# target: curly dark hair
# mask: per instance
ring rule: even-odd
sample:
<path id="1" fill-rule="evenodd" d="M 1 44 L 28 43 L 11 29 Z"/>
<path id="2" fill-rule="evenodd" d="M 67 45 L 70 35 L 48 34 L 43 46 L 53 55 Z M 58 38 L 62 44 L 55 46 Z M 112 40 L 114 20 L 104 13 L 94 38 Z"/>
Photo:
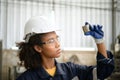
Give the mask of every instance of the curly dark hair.
<path id="1" fill-rule="evenodd" d="M 31 69 L 36 68 L 41 66 L 41 63 L 42 61 L 40 53 L 37 52 L 34 48 L 35 45 L 41 46 L 41 48 L 43 44 L 40 43 L 42 43 L 42 39 L 43 37 L 46 33 L 42 34 L 36 34 L 30 37 L 29 42 L 25 43 L 26 42 L 21 42 L 18 44 L 19 48 L 19 54 L 18 55 L 21 62 L 20 63 L 22 66 L 23 64 L 26 69 Z"/>

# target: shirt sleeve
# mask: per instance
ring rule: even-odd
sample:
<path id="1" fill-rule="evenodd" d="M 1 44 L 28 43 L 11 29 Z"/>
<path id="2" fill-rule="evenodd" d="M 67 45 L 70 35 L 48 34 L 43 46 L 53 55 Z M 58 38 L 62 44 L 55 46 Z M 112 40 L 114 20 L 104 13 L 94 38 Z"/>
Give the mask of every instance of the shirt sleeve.
<path id="1" fill-rule="evenodd" d="M 109 76 L 110 76 L 114 69 L 114 58 L 111 52 L 109 51 L 107 51 L 108 58 L 106 58 L 101 54 L 98 52 L 97 55 L 97 78 L 101 80 L 103 80 Z"/>
<path id="2" fill-rule="evenodd" d="M 68 77 L 74 78 L 76 75 L 79 79 L 80 80 L 93 80 L 93 75 L 92 72 L 94 67 L 95 69 L 95 66 L 89 66 L 76 64 L 69 62 L 67 62 L 65 66 L 66 66 L 66 69 L 63 71 L 67 70 L 65 71 L 69 73 L 66 73 L 70 76 Z"/>

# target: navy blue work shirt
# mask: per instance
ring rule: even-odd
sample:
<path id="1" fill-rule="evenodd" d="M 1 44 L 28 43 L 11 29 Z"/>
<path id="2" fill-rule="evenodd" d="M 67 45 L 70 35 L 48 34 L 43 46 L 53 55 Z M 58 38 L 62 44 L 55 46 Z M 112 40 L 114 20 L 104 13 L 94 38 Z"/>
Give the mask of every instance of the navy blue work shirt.
<path id="1" fill-rule="evenodd" d="M 79 79 L 80 80 L 93 80 L 93 69 L 96 67 L 97 69 L 97 79 L 102 80 L 103 80 L 109 76 L 110 76 L 110 75 L 112 72 L 114 68 L 114 62 L 112 53 L 107 51 L 108 57 L 110 58 L 105 58 L 104 56 L 99 53 L 97 55 L 97 66 L 88 66 L 80 65 L 69 62 L 65 63 L 60 63 L 56 62 L 56 71 L 54 77 L 50 76 L 45 70 L 42 66 L 38 68 L 34 69 L 29 69 L 27 70 L 19 76 L 16 80 L 72 80 L 76 75 Z"/>

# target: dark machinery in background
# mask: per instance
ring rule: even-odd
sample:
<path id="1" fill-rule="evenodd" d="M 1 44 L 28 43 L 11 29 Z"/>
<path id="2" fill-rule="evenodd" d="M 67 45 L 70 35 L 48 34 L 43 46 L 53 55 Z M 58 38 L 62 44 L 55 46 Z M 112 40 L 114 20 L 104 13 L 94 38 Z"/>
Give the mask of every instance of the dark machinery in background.
<path id="1" fill-rule="evenodd" d="M 111 75 L 111 79 L 109 80 L 119 80 L 120 78 L 120 35 L 118 35 L 116 39 L 115 45 L 114 48 L 114 56 L 115 64 L 115 68 L 113 74 Z"/>
<path id="2" fill-rule="evenodd" d="M 120 73 L 120 34 L 117 38 L 115 46 L 115 55 L 114 53 L 115 59 L 115 72 L 116 72 Z"/>
<path id="3" fill-rule="evenodd" d="M 2 80 L 2 40 L 0 40 L 0 80 Z"/>
<path id="4" fill-rule="evenodd" d="M 118 79 L 120 79 L 120 40 L 120 35 L 118 35 L 115 46 L 115 55 L 114 53 L 115 61 L 115 72 L 118 76 L 119 78 L 115 78 Z"/>

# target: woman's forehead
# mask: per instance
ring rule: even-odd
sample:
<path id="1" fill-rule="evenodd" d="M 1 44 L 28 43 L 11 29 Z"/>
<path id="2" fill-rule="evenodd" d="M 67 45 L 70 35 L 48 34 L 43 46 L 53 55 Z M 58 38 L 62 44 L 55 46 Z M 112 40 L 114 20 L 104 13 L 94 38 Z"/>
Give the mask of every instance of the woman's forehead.
<path id="1" fill-rule="evenodd" d="M 43 40 L 44 39 L 54 38 L 58 36 L 55 31 L 47 33 L 43 36 Z"/>

